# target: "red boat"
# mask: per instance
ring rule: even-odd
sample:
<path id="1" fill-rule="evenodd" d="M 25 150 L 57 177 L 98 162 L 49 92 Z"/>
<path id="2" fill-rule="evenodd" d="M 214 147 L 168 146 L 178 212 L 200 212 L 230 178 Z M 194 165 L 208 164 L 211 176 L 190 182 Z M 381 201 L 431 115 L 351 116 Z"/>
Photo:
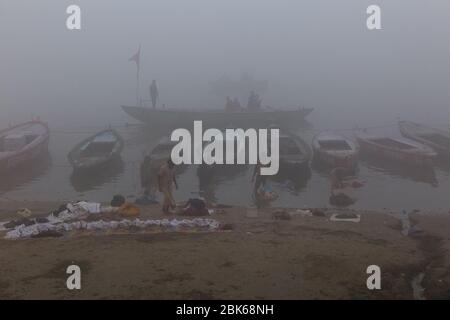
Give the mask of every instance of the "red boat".
<path id="1" fill-rule="evenodd" d="M 30 164 L 45 151 L 48 150 L 49 130 L 48 125 L 38 120 L 34 120 L 28 122 L 10 127 L 6 129 L 0 130 L 0 171 L 7 171 L 22 165 Z"/>

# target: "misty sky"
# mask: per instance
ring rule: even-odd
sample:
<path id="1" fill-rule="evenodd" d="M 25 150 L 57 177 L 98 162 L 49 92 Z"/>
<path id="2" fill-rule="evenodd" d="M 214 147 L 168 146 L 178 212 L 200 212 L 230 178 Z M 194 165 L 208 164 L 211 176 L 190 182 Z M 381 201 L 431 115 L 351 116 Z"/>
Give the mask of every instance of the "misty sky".
<path id="1" fill-rule="evenodd" d="M 366 114 L 369 123 L 402 117 L 422 118 L 426 121 L 450 122 L 450 1 L 442 0 L 326 0 L 125 0 L 0 0 L 0 124 L 28 119 L 31 115 L 39 115 L 50 122 L 71 123 L 75 121 L 93 123 L 92 118 L 99 117 L 114 121 L 123 116 L 119 105 L 135 103 L 135 66 L 128 60 L 142 44 L 141 97 L 148 98 L 148 86 L 153 78 L 159 85 L 161 102 L 172 107 L 220 107 L 223 102 L 209 94 L 208 83 L 225 74 L 237 79 L 246 71 L 258 79 L 269 81 L 269 90 L 263 97 L 263 105 L 286 107 L 306 106 L 315 107 L 314 118 L 322 121 L 335 115 L 359 118 Z M 70 31 L 65 28 L 66 9 L 69 4 L 78 4 L 82 10 L 82 31 Z M 366 7 L 371 4 L 381 5 L 383 31 L 366 30 Z"/>

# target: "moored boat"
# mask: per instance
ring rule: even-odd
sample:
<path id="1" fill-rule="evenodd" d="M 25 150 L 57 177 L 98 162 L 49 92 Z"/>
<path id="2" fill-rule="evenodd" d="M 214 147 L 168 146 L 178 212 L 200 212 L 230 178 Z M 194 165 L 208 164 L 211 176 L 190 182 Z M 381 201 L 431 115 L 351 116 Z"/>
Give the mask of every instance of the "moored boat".
<path id="1" fill-rule="evenodd" d="M 440 156 L 450 157 L 450 131 L 442 130 L 433 128 L 420 124 L 413 122 L 403 121 L 399 121 L 399 128 L 402 135 L 407 138 L 412 139 L 428 146 L 434 149 Z"/>
<path id="2" fill-rule="evenodd" d="M 34 120 L 22 124 L 16 125 L 0 131 L 0 171 L 7 171 L 13 169 L 22 165 L 26 165 L 30 164 L 44 152 L 48 150 L 49 130 L 48 125 L 38 120 Z"/>
<path id="3" fill-rule="evenodd" d="M 355 142 L 343 136 L 332 133 L 325 132 L 317 135 L 313 138 L 312 145 L 315 160 L 332 167 L 338 167 L 353 168 L 357 165 L 359 148 Z"/>
<path id="4" fill-rule="evenodd" d="M 235 112 L 219 110 L 193 110 L 171 109 L 155 109 L 139 106 L 122 106 L 122 109 L 130 116 L 137 120 L 145 123 L 150 126 L 159 127 L 163 126 L 173 128 L 192 126 L 193 122 L 197 120 L 201 120 L 204 127 L 212 127 L 219 128 L 230 125 L 241 128 L 257 128 L 266 127 L 271 124 L 275 123 L 281 126 L 297 128 L 313 110 L 312 108 L 301 108 L 289 110 L 275 110 L 269 109 L 258 111 L 235 111 Z"/>
<path id="5" fill-rule="evenodd" d="M 400 162 L 404 164 L 428 167 L 433 165 L 434 158 L 438 155 L 433 150 L 425 145 L 419 143 L 405 138 L 401 138 L 369 135 L 362 132 L 356 133 L 356 138 L 362 152 L 375 157 L 382 158 L 386 160 L 391 160 Z"/>
<path id="6" fill-rule="evenodd" d="M 74 170 L 85 170 L 97 168 L 103 166 L 111 161 L 119 158 L 124 146 L 124 142 L 122 138 L 115 130 L 107 129 L 95 134 L 95 135 L 89 137 L 81 142 L 72 149 L 68 155 L 68 159 Z"/>
<path id="7" fill-rule="evenodd" d="M 213 176 L 219 176 L 228 177 L 233 176 L 236 174 L 244 172 L 247 168 L 246 162 L 247 164 L 250 158 L 248 152 L 244 151 L 244 155 L 241 160 L 244 160 L 244 163 L 239 163 L 238 148 L 238 143 L 237 135 L 230 139 L 226 135 L 226 128 L 222 132 L 222 137 L 211 142 L 205 144 L 205 148 L 210 148 L 213 144 L 220 143 L 222 146 L 222 155 L 224 160 L 223 163 L 219 164 L 216 163 L 208 164 L 204 162 L 200 164 L 197 171 L 199 178 L 204 180 L 213 178 Z M 227 155 L 228 145 L 233 146 L 233 158 L 232 156 L 233 164 L 226 164 Z"/>
<path id="8" fill-rule="evenodd" d="M 309 165 L 312 155 L 312 151 L 308 143 L 307 143 L 302 139 L 298 136 L 287 132 L 281 132 L 279 138 L 279 150 L 280 174 L 290 173 L 295 174 L 304 173 L 310 170 Z"/>

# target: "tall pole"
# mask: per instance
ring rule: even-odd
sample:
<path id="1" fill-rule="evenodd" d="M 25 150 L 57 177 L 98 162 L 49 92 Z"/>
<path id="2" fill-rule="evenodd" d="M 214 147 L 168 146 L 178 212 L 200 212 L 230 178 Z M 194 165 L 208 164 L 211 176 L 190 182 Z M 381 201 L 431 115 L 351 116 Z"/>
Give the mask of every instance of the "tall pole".
<path id="1" fill-rule="evenodd" d="M 134 61 L 136 64 L 137 69 L 136 76 L 136 105 L 139 106 L 140 106 L 139 91 L 140 81 L 140 57 L 141 45 L 139 45 L 139 48 L 136 54 L 135 54 L 128 60 L 130 61 Z"/>
<path id="2" fill-rule="evenodd" d="M 140 70 L 139 65 L 137 65 L 136 82 L 136 97 L 137 105 L 140 106 L 141 104 L 139 100 L 139 95 L 140 79 Z"/>

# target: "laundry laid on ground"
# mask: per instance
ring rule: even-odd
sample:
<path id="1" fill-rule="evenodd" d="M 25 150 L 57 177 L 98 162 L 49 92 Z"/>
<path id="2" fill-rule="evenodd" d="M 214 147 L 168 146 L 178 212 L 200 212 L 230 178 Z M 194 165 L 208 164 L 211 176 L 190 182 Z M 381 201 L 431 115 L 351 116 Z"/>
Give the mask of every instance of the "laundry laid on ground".
<path id="1" fill-rule="evenodd" d="M 135 205 L 131 203 L 125 202 L 117 209 L 117 211 L 119 214 L 121 216 L 125 218 L 131 218 L 136 217 L 140 215 L 140 208 Z"/>
<path id="2" fill-rule="evenodd" d="M 119 207 L 125 203 L 126 201 L 125 197 L 121 195 L 114 195 L 114 196 L 110 203 L 112 207 Z"/>
<path id="3" fill-rule="evenodd" d="M 26 208 L 22 208 L 18 210 L 17 213 L 20 216 L 26 218 L 30 217 L 32 214 L 31 210 L 30 210 Z"/>
<path id="4" fill-rule="evenodd" d="M 135 228 L 142 229 L 153 227 L 157 227 L 161 228 L 165 231 L 177 231 L 188 228 L 204 231 L 211 231 L 219 229 L 220 225 L 219 222 L 213 219 L 204 219 L 200 218 L 179 220 L 175 219 L 147 220 L 141 220 L 136 218 L 140 213 L 140 209 L 133 204 L 125 202 L 119 207 L 108 206 L 104 207 L 99 203 L 81 201 L 63 205 L 46 217 L 30 218 L 23 218 L 7 222 L 0 222 L 0 231 L 7 231 L 5 239 L 15 239 L 47 236 L 52 237 L 62 236 L 64 232 L 80 230 L 95 230 L 100 231 Z M 106 221 L 102 220 L 88 221 L 87 219 L 93 217 L 90 215 L 99 216 L 94 219 L 100 219 L 102 214 L 108 213 L 116 213 L 123 219 Z"/>
<path id="5" fill-rule="evenodd" d="M 151 194 L 145 194 L 135 200 L 135 203 L 139 205 L 147 205 L 158 204 L 158 202 L 156 199 L 155 195 Z"/>
<path id="6" fill-rule="evenodd" d="M 138 219 L 130 220 L 126 219 L 115 221 L 108 221 L 98 220 L 100 221 L 87 222 L 83 220 L 69 223 L 39 223 L 27 226 L 23 225 L 17 226 L 12 230 L 7 232 L 5 238 L 11 240 L 25 238 L 35 237 L 41 234 L 48 234 L 49 232 L 58 236 L 59 233 L 80 230 L 90 230 L 103 231 L 120 229 L 125 230 L 131 228 L 145 229 L 151 227 L 157 227 L 162 228 L 166 231 L 179 231 L 188 228 L 205 231 L 212 231 L 220 229 L 220 223 L 213 219 L 194 218 L 196 219 L 189 219 L 177 220 L 179 219 L 143 220 Z"/>
<path id="7" fill-rule="evenodd" d="M 187 202 L 183 209 L 182 209 L 180 213 L 181 215 L 190 216 L 206 216 L 210 214 L 205 201 L 203 198 L 192 198 L 187 201 Z"/>

